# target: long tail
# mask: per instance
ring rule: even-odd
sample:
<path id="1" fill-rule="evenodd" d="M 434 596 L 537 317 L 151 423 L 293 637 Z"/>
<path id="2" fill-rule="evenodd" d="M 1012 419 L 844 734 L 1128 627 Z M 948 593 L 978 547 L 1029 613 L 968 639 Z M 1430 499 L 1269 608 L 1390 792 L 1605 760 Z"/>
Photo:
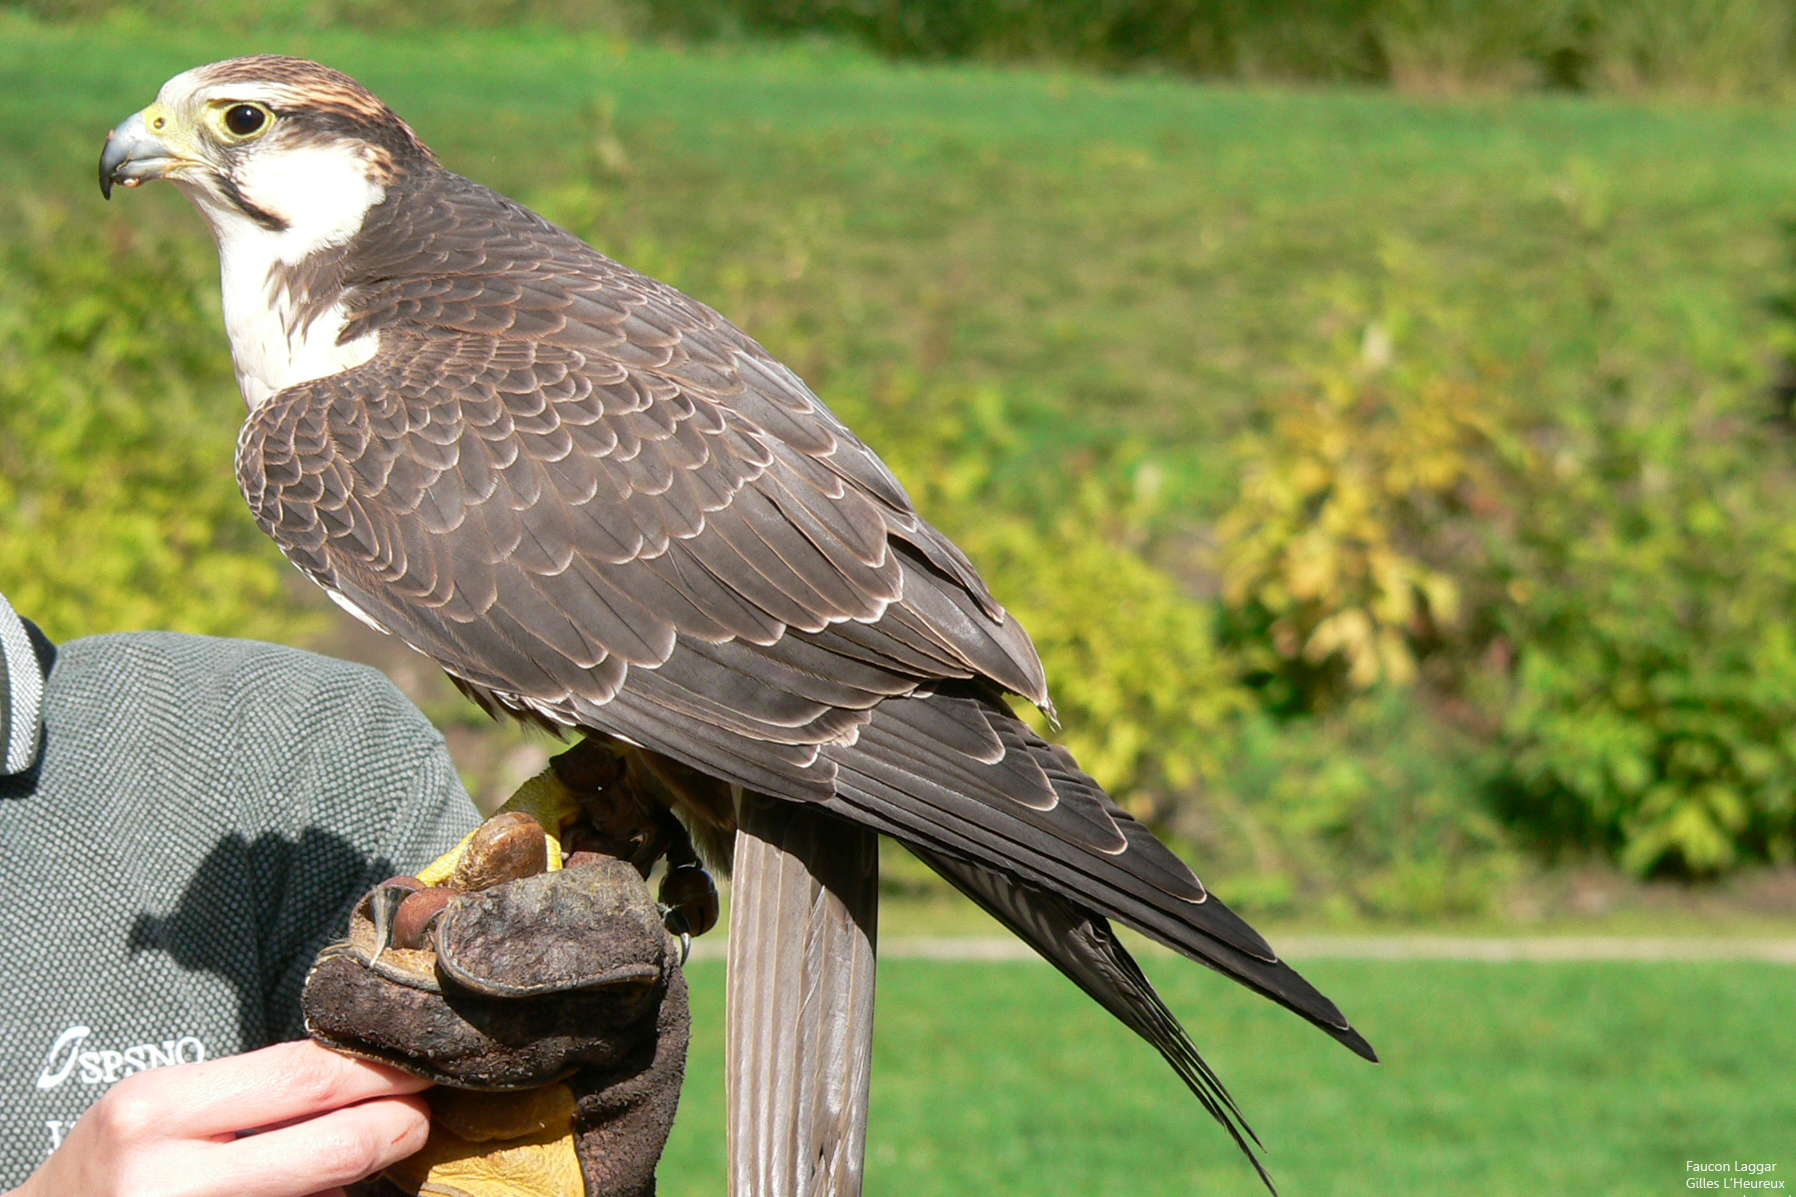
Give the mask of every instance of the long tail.
<path id="1" fill-rule="evenodd" d="M 871 831 L 804 805 L 748 796 L 742 802 L 734 855 L 734 887 L 729 943 L 726 1037 L 730 1192 L 741 1197 L 853 1197 L 862 1187 L 874 989 L 874 923 L 877 900 L 877 836 Z"/>
<path id="2" fill-rule="evenodd" d="M 1056 895 L 1023 887 L 1003 874 L 912 845 L 911 852 L 1004 924 L 1131 1030 L 1157 1049 L 1214 1119 L 1226 1129 L 1272 1192 L 1277 1191 L 1257 1153 L 1263 1148 L 1239 1108 L 1125 948 L 1117 940 L 1106 920 Z"/>
<path id="3" fill-rule="evenodd" d="M 827 746 L 823 752 L 838 765 L 836 796 L 824 805 L 938 857 L 976 864 L 1030 889 L 1060 896 L 1075 910 L 1118 920 L 1290 1008 L 1369 1061 L 1377 1056 L 1337 1007 L 1279 958 L 1262 937 L 1205 888 L 1184 862 L 1112 801 L 1063 749 L 1047 742 L 1014 715 L 994 692 L 974 684 L 952 684 L 928 693 L 881 702 L 853 744 Z"/>

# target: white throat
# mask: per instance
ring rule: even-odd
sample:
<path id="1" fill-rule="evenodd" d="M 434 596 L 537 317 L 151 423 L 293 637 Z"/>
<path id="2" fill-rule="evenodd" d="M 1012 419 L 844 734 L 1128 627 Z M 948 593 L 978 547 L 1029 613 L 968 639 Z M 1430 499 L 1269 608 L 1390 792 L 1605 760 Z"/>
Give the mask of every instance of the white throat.
<path id="1" fill-rule="evenodd" d="M 378 349 L 377 333 L 338 343 L 348 315 L 336 304 L 303 323 L 298 301 L 285 284 L 287 270 L 317 252 L 344 244 L 360 229 L 369 210 L 383 199 L 386 189 L 369 177 L 369 164 L 358 146 L 320 146 L 253 159 L 236 179 L 238 187 L 253 204 L 287 221 L 286 229 L 268 230 L 220 195 L 197 183 L 182 186 L 210 223 L 220 251 L 223 315 L 240 389 L 251 411 L 290 386 L 340 373 L 370 360 Z"/>

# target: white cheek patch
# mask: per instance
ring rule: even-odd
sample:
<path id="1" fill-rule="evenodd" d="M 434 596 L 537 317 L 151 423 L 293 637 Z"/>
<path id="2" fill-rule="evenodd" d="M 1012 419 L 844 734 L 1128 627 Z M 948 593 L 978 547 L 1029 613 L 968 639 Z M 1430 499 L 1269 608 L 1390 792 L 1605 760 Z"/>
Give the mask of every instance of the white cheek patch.
<path id="1" fill-rule="evenodd" d="M 289 386 L 339 373 L 369 361 L 378 349 L 378 336 L 370 334 L 340 345 L 337 340 L 348 318 L 340 306 L 332 306 L 302 324 L 298 300 L 284 285 L 286 270 L 315 253 L 344 244 L 360 229 L 370 209 L 384 198 L 386 189 L 370 177 L 371 165 L 362 146 L 348 142 L 252 153 L 233 181 L 249 203 L 286 221 L 285 229 L 267 229 L 223 198 L 199 187 L 186 188 L 212 225 L 220 249 L 224 316 L 240 387 L 251 410 Z"/>

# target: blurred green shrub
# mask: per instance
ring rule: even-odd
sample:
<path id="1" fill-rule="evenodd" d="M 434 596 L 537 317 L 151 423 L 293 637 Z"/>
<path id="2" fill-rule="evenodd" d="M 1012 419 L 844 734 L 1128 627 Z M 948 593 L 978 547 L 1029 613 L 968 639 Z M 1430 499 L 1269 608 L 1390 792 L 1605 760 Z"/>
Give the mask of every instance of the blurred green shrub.
<path id="1" fill-rule="evenodd" d="M 1376 82 L 1433 88 L 1506 86 L 1633 90 L 1649 87 L 1725 92 L 1785 88 L 1796 60 L 1796 13 L 1778 0 L 1061 0 L 1031 4 L 1008 0 L 689 0 L 674 7 L 681 21 L 785 33 L 826 32 L 854 38 L 891 55 L 933 57 L 976 57 L 1071 61 L 1115 69 L 1141 66 L 1207 76 Z"/>
<path id="2" fill-rule="evenodd" d="M 1751 414 L 1762 401 L 1743 387 L 1714 386 L 1703 398 L 1645 399 L 1626 378 L 1592 369 L 1585 402 L 1535 411 L 1479 378 L 1427 363 L 1454 357 L 1450 336 L 1416 363 L 1396 360 L 1373 322 L 1361 349 L 1341 347 L 1310 388 L 1285 400 L 1263 431 L 1245 438 L 1241 498 L 1218 526 L 1229 640 L 1272 713 L 1336 715 L 1377 689 L 1414 687 L 1426 706 L 1499 750 L 1500 767 L 1476 781 L 1510 824 L 1547 853 L 1597 852 L 1638 873 L 1712 874 L 1745 862 L 1792 859 L 1796 830 L 1796 545 L 1786 513 L 1796 507 L 1789 443 Z M 1411 331 L 1419 344 L 1444 339 L 1438 322 Z M 1408 310 L 1440 313 L 1441 307 L 1411 296 Z"/>
<path id="3" fill-rule="evenodd" d="M 55 208 L 38 206 L 21 212 L 22 234 L 0 245 L 0 590 L 55 638 L 129 628 L 172 628 L 213 634 L 290 635 L 302 623 L 289 596 L 289 570 L 247 517 L 232 468 L 236 432 L 244 418 L 218 316 L 216 257 L 194 239 L 142 239 L 123 223 L 79 224 Z"/>
<path id="4" fill-rule="evenodd" d="M 1552 485 L 1535 488 L 1514 543 L 1503 546 L 1508 600 L 1500 614 L 1504 639 L 1516 646 L 1512 684 L 1499 715 L 1509 764 L 1498 793 L 1503 810 L 1539 843 L 1554 849 L 1585 847 L 1610 853 L 1635 872 L 1712 874 L 1747 861 L 1790 861 L 1796 854 L 1796 540 L 1788 515 L 1796 506 L 1787 440 L 1749 421 L 1707 419 L 1700 407 L 1632 419 L 1620 404 L 1582 428 L 1566 429 L 1553 454 Z"/>
<path id="5" fill-rule="evenodd" d="M 1281 721 L 1263 714 L 1242 721 L 1231 737 L 1232 752 L 1217 784 L 1178 811 L 1172 826 L 1198 848 L 1206 879 L 1221 887 L 1231 906 L 1256 912 L 1314 918 L 1441 917 L 1485 913 L 1523 868 L 1505 828 L 1479 797 L 1479 784 L 1491 778 L 1498 763 L 1492 747 L 1429 710 L 1416 689 L 1387 686 L 1314 718 Z"/>

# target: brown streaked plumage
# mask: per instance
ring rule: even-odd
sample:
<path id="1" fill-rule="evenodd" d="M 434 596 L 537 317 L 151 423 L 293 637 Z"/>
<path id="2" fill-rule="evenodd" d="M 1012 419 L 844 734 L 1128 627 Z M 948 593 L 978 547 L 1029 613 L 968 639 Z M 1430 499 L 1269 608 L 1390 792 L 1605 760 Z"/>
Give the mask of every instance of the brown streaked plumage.
<path id="1" fill-rule="evenodd" d="M 261 58 L 203 67 L 162 103 L 230 105 L 237 89 L 276 114 L 260 153 L 341 141 L 347 159 L 368 162 L 369 206 L 345 235 L 329 224 L 301 257 L 274 252 L 310 233 L 252 157 L 194 150 L 292 227 L 270 251 L 266 291 L 279 299 L 292 361 L 263 346 L 239 448 L 238 477 L 257 520 L 293 562 L 351 610 L 435 659 L 486 709 L 619 740 L 669 759 L 674 797 L 682 769 L 895 836 L 1027 941 L 1162 1054 L 1253 1159 L 1240 1114 L 1108 926 L 1113 917 L 1290 1008 L 1369 1059 L 1373 1052 L 1339 1012 L 1074 763 L 1009 711 L 1006 692 L 1046 706 L 1048 688 L 1035 650 L 958 549 L 918 515 L 897 479 L 789 370 L 711 308 L 613 261 L 504 196 L 444 169 L 387 108 L 339 73 L 295 60 Z M 102 178 L 132 180 L 130 152 L 114 144 L 102 162 Z M 712 793 L 699 821 L 728 820 Z M 307 339 L 313 326 L 333 329 L 329 345 Z M 231 207 L 201 204 L 217 227 Z"/>

